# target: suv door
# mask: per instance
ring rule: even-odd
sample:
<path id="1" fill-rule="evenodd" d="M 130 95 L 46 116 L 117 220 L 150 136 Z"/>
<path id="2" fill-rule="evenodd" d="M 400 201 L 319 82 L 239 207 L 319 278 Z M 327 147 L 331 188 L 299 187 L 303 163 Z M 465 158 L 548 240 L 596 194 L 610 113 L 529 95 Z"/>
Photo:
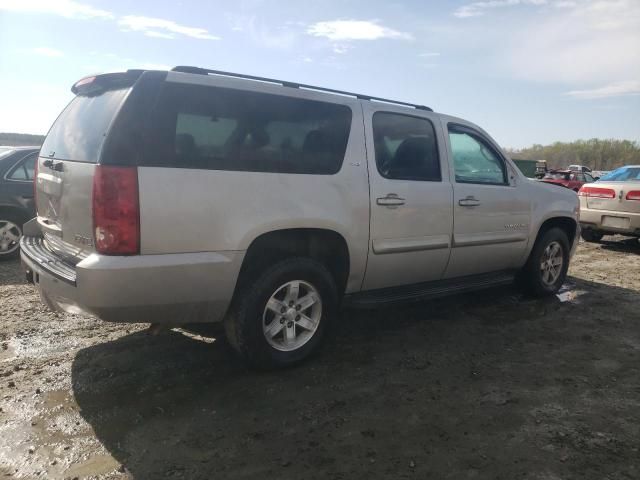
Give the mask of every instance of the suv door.
<path id="1" fill-rule="evenodd" d="M 448 261 L 450 252 L 452 224 L 452 189 L 445 160 L 444 138 L 436 116 L 425 112 L 397 112 L 390 108 L 384 109 L 368 102 L 363 103 L 371 200 L 371 229 L 368 261 L 363 289 L 367 290 L 441 279 Z"/>
<path id="2" fill-rule="evenodd" d="M 482 133 L 468 126 L 452 123 L 446 123 L 448 134 L 447 142 L 450 164 L 453 171 L 454 211 L 453 243 L 450 261 L 444 278 L 451 278 L 503 270 L 519 267 L 527 245 L 530 219 L 530 200 L 519 192 L 515 170 L 511 171 L 506 160 L 495 145 Z"/>

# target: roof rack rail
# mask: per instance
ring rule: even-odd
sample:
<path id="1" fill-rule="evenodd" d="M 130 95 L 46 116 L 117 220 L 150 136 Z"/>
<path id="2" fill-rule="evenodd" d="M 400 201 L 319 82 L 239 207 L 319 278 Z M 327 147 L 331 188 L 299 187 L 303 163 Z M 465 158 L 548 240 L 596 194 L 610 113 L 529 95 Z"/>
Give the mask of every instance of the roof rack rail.
<path id="1" fill-rule="evenodd" d="M 313 90 L 354 97 L 363 100 L 375 101 L 380 102 L 410 107 L 421 110 L 430 111 L 434 111 L 430 107 L 416 104 L 367 95 L 310 85 L 285 81 L 269 78 L 223 71 L 207 69 L 191 66 L 176 66 L 170 71 L 204 75 L 215 75 L 245 79 L 277 84 L 287 87 L 294 88 L 300 88 L 308 90 Z"/>

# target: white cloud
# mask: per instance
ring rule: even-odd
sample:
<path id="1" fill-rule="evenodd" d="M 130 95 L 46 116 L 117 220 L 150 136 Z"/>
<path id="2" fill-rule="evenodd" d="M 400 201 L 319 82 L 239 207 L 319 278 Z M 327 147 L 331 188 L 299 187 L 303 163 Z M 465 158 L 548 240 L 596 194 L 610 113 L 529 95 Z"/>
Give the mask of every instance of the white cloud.
<path id="1" fill-rule="evenodd" d="M 64 55 L 62 51 L 53 48 L 47 47 L 40 47 L 32 49 L 32 53 L 33 52 L 39 55 L 50 57 L 61 57 Z"/>
<path id="2" fill-rule="evenodd" d="M 145 31 L 144 34 L 149 37 L 155 38 L 174 39 L 175 35 L 171 33 L 168 33 L 156 31 Z"/>
<path id="3" fill-rule="evenodd" d="M 522 24 L 511 34 L 500 55 L 500 63 L 507 66 L 516 76 L 528 80 L 569 84 L 576 92 L 593 85 L 610 85 L 629 79 L 636 80 L 640 78 L 640 3 L 636 0 L 583 0 L 574 7 L 567 7 L 531 16 L 527 23 Z"/>
<path id="4" fill-rule="evenodd" d="M 562 0 L 554 2 L 554 6 L 557 8 L 572 8 L 577 6 L 577 2 L 576 1 L 568 0 Z"/>
<path id="5" fill-rule="evenodd" d="M 378 21 L 348 20 L 335 20 L 314 23 L 307 28 L 307 34 L 314 36 L 327 38 L 332 41 L 372 40 L 387 38 L 390 39 L 403 39 L 405 40 L 413 38 L 410 34 L 394 30 L 390 28 L 380 25 Z"/>
<path id="6" fill-rule="evenodd" d="M 333 44 L 332 47 L 333 52 L 340 55 L 345 54 L 350 50 L 350 46 L 343 44 Z"/>
<path id="7" fill-rule="evenodd" d="M 31 13 L 52 14 L 68 18 L 83 19 L 113 19 L 114 15 L 110 12 L 105 10 L 95 8 L 91 6 L 71 0 L 0 0 L 0 10 L 27 13 Z"/>
<path id="8" fill-rule="evenodd" d="M 205 28 L 191 27 L 181 25 L 173 21 L 159 18 L 140 16 L 133 16 L 125 16 L 119 19 L 118 23 L 124 31 L 134 31 L 141 32 L 150 37 L 163 38 L 175 38 L 176 34 L 198 39 L 213 40 L 219 40 L 220 37 L 210 34 Z"/>
<path id="9" fill-rule="evenodd" d="M 439 57 L 441 54 L 438 52 L 424 52 L 426 53 L 421 53 L 417 56 L 422 57 L 428 57 L 426 58 L 433 57 Z"/>
<path id="10" fill-rule="evenodd" d="M 299 46 L 298 40 L 299 36 L 299 22 L 286 22 L 281 26 L 277 28 L 271 28 L 254 15 L 243 15 L 227 14 L 226 17 L 232 31 L 243 33 L 243 38 L 248 39 L 258 46 L 276 49 L 288 50 Z"/>
<path id="11" fill-rule="evenodd" d="M 627 81 L 614 82 L 601 87 L 590 89 L 568 91 L 567 95 L 580 99 L 598 99 L 622 96 L 636 95 L 640 95 L 640 81 L 635 81 L 631 80 Z"/>
<path id="12" fill-rule="evenodd" d="M 471 3 L 460 7 L 455 10 L 453 14 L 459 18 L 475 17 L 484 15 L 485 11 L 487 10 L 505 7 L 521 5 L 543 5 L 547 3 L 547 0 L 490 0 L 486 1 L 480 1 Z"/>

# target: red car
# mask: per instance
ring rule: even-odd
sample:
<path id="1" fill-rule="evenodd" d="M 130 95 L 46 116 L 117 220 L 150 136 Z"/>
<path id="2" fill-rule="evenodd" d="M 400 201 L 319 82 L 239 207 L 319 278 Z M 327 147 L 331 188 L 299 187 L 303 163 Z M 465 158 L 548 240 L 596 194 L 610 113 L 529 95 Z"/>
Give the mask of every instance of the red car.
<path id="1" fill-rule="evenodd" d="M 595 181 L 591 174 L 587 172 L 568 170 L 550 170 L 540 181 L 562 186 L 573 190 L 577 192 L 585 183 L 591 183 Z"/>

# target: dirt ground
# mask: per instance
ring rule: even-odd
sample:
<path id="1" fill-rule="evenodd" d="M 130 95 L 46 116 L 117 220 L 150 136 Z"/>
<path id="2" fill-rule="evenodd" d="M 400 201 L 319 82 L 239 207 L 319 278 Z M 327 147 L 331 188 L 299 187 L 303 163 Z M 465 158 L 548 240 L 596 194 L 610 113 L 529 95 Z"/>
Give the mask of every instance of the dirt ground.
<path id="1" fill-rule="evenodd" d="M 273 373 L 249 373 L 231 356 L 224 341 L 174 330 L 153 337 L 141 326 L 109 324 L 92 319 L 46 312 L 33 287 L 23 282 L 19 262 L 0 264 L 0 475 L 9 478 L 58 478 L 349 479 L 357 478 L 484 479 L 640 479 L 640 245 L 612 237 L 603 245 L 580 244 L 564 294 L 544 301 L 524 298 L 511 288 L 374 311 L 344 310 L 339 335 L 319 356 L 297 368 Z"/>

